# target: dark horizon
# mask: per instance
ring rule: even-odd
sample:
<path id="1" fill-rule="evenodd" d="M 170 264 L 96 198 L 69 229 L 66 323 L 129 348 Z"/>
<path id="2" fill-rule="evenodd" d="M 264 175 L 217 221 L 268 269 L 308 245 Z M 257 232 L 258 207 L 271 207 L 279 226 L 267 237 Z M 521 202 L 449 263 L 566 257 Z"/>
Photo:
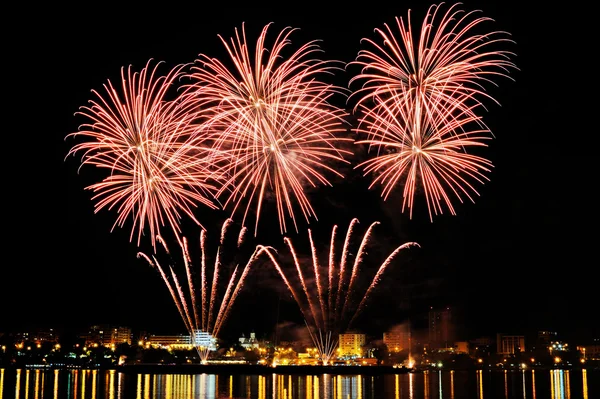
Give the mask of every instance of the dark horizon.
<path id="1" fill-rule="evenodd" d="M 272 21 L 273 34 L 286 25 L 301 29 L 292 37 L 292 46 L 314 39 L 322 40 L 323 58 L 351 61 L 361 47 L 360 38 L 373 36 L 373 30 L 412 10 L 412 19 L 419 22 L 429 6 L 416 1 L 393 5 L 373 2 L 363 9 L 343 8 L 332 13 L 306 4 L 292 13 L 274 8 L 240 7 L 217 3 L 214 10 L 185 6 L 153 10 L 142 6 L 97 8 L 92 12 L 53 5 L 22 11 L 23 27 L 6 57 L 9 67 L 8 150 L 8 222 L 2 283 L 5 289 L 0 290 L 0 332 L 21 331 L 41 325 L 57 329 L 99 324 L 124 325 L 134 328 L 186 330 L 161 277 L 136 253 L 150 251 L 146 242 L 141 249 L 129 240 L 130 224 L 110 232 L 117 213 L 105 209 L 96 214 L 88 187 L 98 173 L 91 167 L 79 168 L 79 157 L 65 158 L 74 141 L 64 139 L 84 121 L 75 114 L 107 80 L 118 81 L 121 67 L 142 68 L 150 58 L 172 66 L 193 61 L 200 52 L 219 57 L 225 55 L 217 34 L 229 37 L 244 21 L 250 36 Z M 378 188 L 368 189 L 369 180 L 348 166 L 345 177 L 310 194 L 319 219 L 299 220 L 298 230 L 286 233 L 307 257 L 307 228 L 323 239 L 318 245 L 323 251 L 334 223 L 344 232 L 353 216 L 360 220 L 360 235 L 374 221 L 382 222 L 374 231 L 372 241 L 381 255 L 410 240 L 422 247 L 404 252 L 385 273 L 369 305 L 377 319 L 361 321 L 371 327 L 399 324 L 432 306 L 458 309 L 465 330 L 477 335 L 550 330 L 573 339 L 600 334 L 594 273 L 588 200 L 591 174 L 578 152 L 560 148 L 569 144 L 563 135 L 589 131 L 590 122 L 581 108 L 583 85 L 556 82 L 556 66 L 548 65 L 556 51 L 555 34 L 568 35 L 568 10 L 545 7 L 537 9 L 517 1 L 465 1 L 462 8 L 494 19 L 488 26 L 511 33 L 517 70 L 488 90 L 500 105 L 489 102 L 482 117 L 496 137 L 483 151 L 494 165 L 489 182 L 479 186 L 475 203 L 455 203 L 457 216 L 446 213 L 430 222 L 420 200 L 412 219 L 402 211 L 400 189 L 384 202 Z M 278 297 L 286 288 L 265 264 L 259 273 L 247 282 L 228 320 L 227 331 L 245 323 L 244 331 L 275 325 Z M 275 246 L 280 252 L 287 252 L 274 212 L 263 218 L 255 243 Z M 210 237 L 218 236 L 221 223 L 230 215 L 229 211 L 202 211 L 198 214 Z M 301 325 L 298 306 L 288 297 L 284 316 Z M 192 247 L 198 244 L 199 226 L 183 225 Z M 374 260 L 369 260 L 365 274 L 380 265 Z M 347 83 L 348 72 L 333 78 Z M 255 308 L 258 320 L 245 318 Z"/>

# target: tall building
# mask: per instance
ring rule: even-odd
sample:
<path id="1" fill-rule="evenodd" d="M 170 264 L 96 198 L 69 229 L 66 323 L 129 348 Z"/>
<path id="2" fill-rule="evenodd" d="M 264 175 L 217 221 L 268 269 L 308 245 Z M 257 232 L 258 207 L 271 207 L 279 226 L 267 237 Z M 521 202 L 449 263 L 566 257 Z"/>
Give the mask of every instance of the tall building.
<path id="1" fill-rule="evenodd" d="M 429 342 L 430 348 L 447 348 L 453 346 L 454 340 L 454 332 L 451 309 L 449 307 L 442 310 L 436 310 L 432 307 L 429 312 L 429 321 L 428 325 L 429 335 Z"/>
<path id="2" fill-rule="evenodd" d="M 521 335 L 507 335 L 498 333 L 496 342 L 497 346 L 497 353 L 503 355 L 512 355 L 521 352 L 525 352 L 525 337 Z"/>
<path id="3" fill-rule="evenodd" d="M 94 325 L 89 328 L 87 334 L 82 334 L 81 338 L 85 339 L 85 345 L 89 346 L 95 344 L 97 345 L 110 346 L 112 342 L 112 328 L 108 325 Z"/>
<path id="4" fill-rule="evenodd" d="M 366 339 L 365 334 L 355 333 L 347 333 L 339 335 L 339 349 L 338 356 L 343 358 L 344 357 L 361 357 L 363 353 L 363 346 L 365 345 Z"/>
<path id="5" fill-rule="evenodd" d="M 132 335 L 131 328 L 127 327 L 116 327 L 112 329 L 111 344 L 116 345 L 124 343 L 131 345 Z"/>

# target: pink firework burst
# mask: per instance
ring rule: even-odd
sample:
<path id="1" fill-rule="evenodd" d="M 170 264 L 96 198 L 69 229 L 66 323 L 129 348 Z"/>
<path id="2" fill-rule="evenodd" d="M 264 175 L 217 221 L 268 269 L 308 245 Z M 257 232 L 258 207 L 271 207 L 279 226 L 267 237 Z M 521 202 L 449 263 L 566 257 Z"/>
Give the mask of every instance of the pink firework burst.
<path id="1" fill-rule="evenodd" d="M 486 90 L 486 86 L 495 84 L 494 77 L 509 77 L 509 71 L 517 68 L 511 60 L 514 53 L 504 50 L 502 46 L 513 42 L 508 33 L 503 31 L 486 31 L 483 26 L 493 19 L 479 16 L 479 10 L 466 12 L 459 8 L 462 3 L 455 3 L 445 10 L 442 4 L 429 6 L 417 39 L 413 32 L 409 9 L 407 21 L 396 17 L 397 31 L 385 23 L 383 29 L 374 29 L 380 40 L 366 38 L 362 40 L 372 49 L 362 49 L 353 63 L 361 66 L 361 72 L 352 78 L 350 82 L 362 82 L 361 87 L 350 96 L 357 97 L 356 107 L 369 104 L 367 112 L 384 115 L 394 102 L 402 103 L 409 99 L 413 106 L 424 110 L 418 111 L 437 119 L 442 115 L 453 118 L 448 109 L 457 109 L 472 116 L 476 106 L 483 106 L 483 98 L 498 103 Z M 459 99 L 469 99 L 469 104 L 457 103 Z M 477 120 L 484 127 L 483 121 Z"/>
<path id="2" fill-rule="evenodd" d="M 464 109 L 462 101 L 454 102 L 454 108 L 445 109 L 454 116 L 450 118 L 440 113 L 429 115 L 422 109 L 415 106 L 409 98 L 389 103 L 383 103 L 378 113 L 366 112 L 364 117 L 360 119 L 359 133 L 368 137 L 363 140 L 358 140 L 356 144 L 367 144 L 374 155 L 355 167 L 363 169 L 365 174 L 374 174 L 370 188 L 379 183 L 383 186 L 382 197 L 386 200 L 394 188 L 403 183 L 403 196 L 402 211 L 409 210 L 411 219 L 415 197 L 418 190 L 423 192 L 431 221 L 434 215 L 442 214 L 444 204 L 454 216 L 453 198 L 462 202 L 464 197 L 474 202 L 474 195 L 478 195 L 473 183 L 483 183 L 489 179 L 484 174 L 491 171 L 492 163 L 485 158 L 466 152 L 476 147 L 486 146 L 485 140 L 492 139 L 489 130 L 482 128 L 477 117 L 473 116 L 472 109 Z"/>
<path id="3" fill-rule="evenodd" d="M 409 242 L 399 246 L 387 256 L 374 274 L 362 262 L 368 254 L 367 248 L 374 228 L 381 223 L 373 222 L 363 235 L 358 248 L 351 249 L 351 241 L 353 240 L 358 219 L 354 218 L 350 223 L 341 250 L 335 246 L 338 225 L 333 226 L 326 259 L 319 258 L 317 251 L 320 247 L 313 239 L 312 232 L 308 230 L 312 260 L 312 265 L 300 261 L 291 239 L 285 236 L 284 240 L 290 251 L 294 265 L 294 272 L 286 271 L 286 267 L 279 264 L 271 248 L 264 249 L 300 309 L 312 340 L 324 364 L 331 362 L 335 357 L 339 334 L 345 332 L 363 310 L 386 270 L 402 250 L 412 247 L 420 247 L 418 243 Z M 370 284 L 358 284 L 368 282 Z"/>
<path id="4" fill-rule="evenodd" d="M 287 231 L 286 219 L 290 217 L 297 231 L 296 213 L 298 209 L 307 221 L 316 215 L 307 194 L 307 188 L 331 184 L 327 175 L 344 177 L 332 164 L 345 161 L 344 156 L 352 153 L 342 148 L 342 142 L 353 140 L 339 135 L 346 131 L 345 120 L 346 112 L 330 102 L 332 96 L 346 93 L 343 89 L 322 81 L 320 76 L 333 73 L 338 68 L 335 61 L 324 61 L 316 58 L 316 53 L 322 51 L 316 41 L 307 42 L 288 56 L 284 54 L 291 43 L 289 37 L 296 29 L 285 28 L 278 34 L 271 47 L 266 44 L 269 25 L 264 26 L 252 53 L 243 25 L 229 41 L 220 36 L 230 58 L 231 69 L 219 60 L 201 54 L 189 75 L 191 82 L 186 91 L 186 101 L 204 112 L 205 119 L 198 129 L 203 136 L 211 137 L 215 150 L 224 160 L 222 164 L 227 175 L 227 179 L 216 194 L 217 198 L 224 198 L 224 207 L 233 206 L 232 214 L 244 207 L 242 224 L 246 220 L 251 206 L 256 209 L 255 236 L 264 204 L 272 198 L 276 205 L 281 233 Z"/>
<path id="5" fill-rule="evenodd" d="M 199 203 L 215 210 L 212 193 L 215 187 L 209 182 L 216 174 L 207 166 L 200 141 L 193 135 L 191 121 L 195 116 L 177 100 L 168 101 L 169 90 L 183 73 L 184 64 L 176 66 L 165 75 L 158 74 L 159 62 L 153 66 L 150 60 L 145 67 L 139 72 L 134 72 L 131 67 L 121 70 L 121 87 L 115 86 L 109 81 L 104 86 L 104 94 L 92 90 L 96 98 L 80 109 L 79 114 L 87 118 L 88 122 L 80 126 L 78 131 L 67 136 L 85 139 L 70 149 L 68 155 L 82 152 L 81 166 L 90 165 L 108 171 L 103 180 L 86 187 L 94 192 L 95 213 L 104 208 L 117 210 L 118 215 L 113 226 L 123 227 L 129 218 L 133 221 L 130 238 L 132 242 L 137 231 L 137 246 L 147 229 L 153 246 L 162 227 L 168 224 L 174 233 L 180 233 L 179 223 L 184 214 L 200 225 L 192 211 Z M 189 144 L 193 137 L 196 145 Z"/>

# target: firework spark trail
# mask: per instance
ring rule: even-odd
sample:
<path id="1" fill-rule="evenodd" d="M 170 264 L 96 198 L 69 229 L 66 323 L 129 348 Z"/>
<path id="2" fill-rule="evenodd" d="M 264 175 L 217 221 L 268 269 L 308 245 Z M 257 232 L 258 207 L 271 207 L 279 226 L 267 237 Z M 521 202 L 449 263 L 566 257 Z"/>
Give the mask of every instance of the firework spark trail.
<path id="1" fill-rule="evenodd" d="M 377 149 L 377 154 L 356 166 L 356 168 L 364 168 L 364 174 L 374 174 L 370 188 L 379 183 L 383 186 L 382 195 L 385 201 L 400 181 L 404 178 L 402 212 L 408 208 L 411 219 L 414 206 L 414 199 L 418 187 L 423 187 L 430 220 L 436 215 L 443 213 L 443 203 L 452 214 L 456 214 L 450 195 L 451 192 L 462 204 L 463 196 L 474 202 L 473 194 L 480 195 L 469 180 L 473 180 L 481 184 L 489 180 L 485 174 L 491 171 L 492 165 L 490 161 L 482 157 L 467 153 L 466 150 L 477 147 L 485 147 L 484 141 L 491 139 L 489 130 L 481 129 L 477 118 L 457 103 L 447 111 L 455 115 L 450 119 L 442 115 L 433 119 L 417 111 L 409 101 L 405 100 L 381 108 L 381 113 L 360 119 L 368 127 L 368 131 L 359 127 L 359 133 L 366 134 L 369 138 L 357 141 L 357 144 L 366 144 Z"/>
<path id="2" fill-rule="evenodd" d="M 363 81 L 361 88 L 352 93 L 351 97 L 358 96 L 357 107 L 373 100 L 374 104 L 368 112 L 378 113 L 380 108 L 397 101 L 410 100 L 415 106 L 423 109 L 427 116 L 434 116 L 439 112 L 452 119 L 452 114 L 445 111 L 448 106 L 453 107 L 457 96 L 469 98 L 474 106 L 464 105 L 464 112 L 472 112 L 475 107 L 484 107 L 482 100 L 487 99 L 499 104 L 484 88 L 488 85 L 498 86 L 492 78 L 499 77 L 510 78 L 509 72 L 518 68 L 510 59 L 516 54 L 495 48 L 500 45 L 514 43 L 508 32 L 498 31 L 480 32 L 483 24 L 494 21 L 490 18 L 476 16 L 480 10 L 466 12 L 460 9 L 460 3 L 452 4 L 444 13 L 442 4 L 430 6 L 422 23 L 417 44 L 413 38 L 410 9 L 406 22 L 401 18 L 395 17 L 399 38 L 388 24 L 384 24 L 384 29 L 374 29 L 382 44 L 366 38 L 362 41 L 374 49 L 362 49 L 353 63 L 362 67 L 361 72 L 352 78 L 350 82 Z M 479 119 L 482 129 L 487 127 Z"/>
<path id="3" fill-rule="evenodd" d="M 326 309 L 325 300 L 323 292 L 323 288 L 321 282 L 320 272 L 320 268 L 316 251 L 312 236 L 312 231 L 308 228 L 308 232 L 312 256 L 315 277 L 319 301 L 321 309 L 322 328 L 325 328 L 326 324 Z"/>
<path id="4" fill-rule="evenodd" d="M 219 246 L 216 254 L 215 265 L 213 272 L 213 276 L 212 285 L 209 304 L 208 306 L 207 329 L 210 330 L 213 317 L 213 310 L 217 300 L 217 290 L 219 278 L 219 272 L 221 265 L 221 250 L 222 246 Z"/>
<path id="5" fill-rule="evenodd" d="M 301 285 L 308 301 L 313 321 L 317 327 L 319 323 L 318 313 L 313 302 L 313 297 L 309 293 L 307 285 L 304 278 L 301 266 L 294 249 L 291 241 L 288 237 L 284 237 L 284 241 L 288 246 L 292 255 L 296 268 Z M 317 269 L 314 270 L 317 271 Z"/>
<path id="6" fill-rule="evenodd" d="M 202 321 L 201 326 L 204 331 L 208 325 L 205 320 L 205 316 L 207 313 L 206 308 L 207 310 L 207 278 L 205 246 L 206 238 L 206 231 L 203 229 L 200 236 L 201 260 L 201 307 Z"/>
<path id="7" fill-rule="evenodd" d="M 220 325 L 220 315 L 223 315 L 228 304 L 233 288 L 234 281 L 236 280 L 238 269 L 238 264 L 234 269 L 229 282 L 227 285 L 225 293 L 219 309 L 218 315 L 219 315 L 215 321 L 215 327 Z"/>
<path id="8" fill-rule="evenodd" d="M 188 244 L 187 240 L 184 236 L 179 243 L 183 249 L 183 257 L 185 270 L 186 272 L 188 287 L 190 293 L 192 309 L 193 309 L 195 324 L 193 325 L 198 325 L 199 321 L 198 310 L 197 311 L 196 301 L 195 288 L 194 286 L 190 268 L 190 264 L 191 260 L 189 256 Z M 161 243 L 165 241 L 161 239 Z"/>
<path id="9" fill-rule="evenodd" d="M 306 188 L 331 184 L 325 175 L 330 173 L 340 178 L 344 176 L 329 164 L 335 162 L 349 163 L 343 157 L 353 153 L 340 147 L 343 143 L 354 141 L 347 137 L 340 137 L 345 131 L 347 112 L 329 102 L 333 95 L 346 96 L 347 89 L 322 82 L 319 76 L 332 74 L 342 68 L 336 65 L 340 61 L 324 61 L 316 58 L 316 52 L 322 52 L 317 41 L 311 41 L 299 47 L 288 56 L 284 54 L 291 44 L 290 36 L 296 29 L 287 27 L 280 31 L 270 49 L 266 42 L 269 24 L 263 28 L 257 40 L 252 57 L 244 26 L 229 40 L 219 36 L 234 67 L 229 68 L 220 60 L 201 54 L 188 76 L 192 83 L 186 86 L 182 96 L 188 108 L 196 107 L 203 109 L 205 118 L 197 129 L 213 141 L 213 152 L 224 156 L 219 158 L 228 177 L 216 194 L 216 198 L 225 197 L 224 207 L 232 207 L 232 214 L 243 209 L 242 225 L 246 220 L 252 207 L 256 212 L 254 235 L 257 234 L 259 219 L 268 198 L 274 197 L 281 233 L 287 232 L 286 218 L 290 218 L 298 230 L 295 210 L 297 206 L 307 221 L 316 214 L 306 194 Z"/>
<path id="10" fill-rule="evenodd" d="M 222 248 L 223 248 L 228 227 L 232 224 L 233 220 L 228 217 L 223 224 L 221 229 L 220 244 L 217 249 L 215 264 L 213 275 L 212 287 L 210 297 L 210 301 L 208 305 L 208 312 L 207 329 L 210 330 L 213 318 L 214 308 L 216 301 L 219 274 L 221 258 Z M 243 233 L 241 230 L 239 234 Z"/>
<path id="11" fill-rule="evenodd" d="M 337 295 L 335 305 L 335 312 L 337 313 L 340 308 L 341 302 L 341 296 L 343 288 L 344 275 L 346 266 L 348 253 L 348 249 L 350 244 L 350 239 L 355 225 L 359 222 L 357 218 L 353 218 L 348 228 L 342 252 L 342 256 L 340 264 L 339 273 L 339 277 L 337 287 Z"/>
<path id="12" fill-rule="evenodd" d="M 174 282 L 177 293 L 184 311 L 186 327 L 190 327 L 194 326 L 191 315 L 190 314 L 189 307 L 187 302 L 186 297 L 180 284 L 176 274 L 172 267 L 170 269 L 172 278 Z M 189 331 L 193 335 L 195 335 L 195 331 L 193 329 Z"/>
<path id="13" fill-rule="evenodd" d="M 337 225 L 334 225 L 331 236 L 330 245 L 329 257 L 328 276 L 328 284 L 329 282 L 328 291 L 328 310 L 332 309 L 333 305 L 334 305 L 333 300 L 334 287 L 333 282 L 333 277 L 335 270 L 335 241 L 337 229 Z M 328 324 L 325 329 L 330 328 Z M 328 322 L 329 325 L 329 319 Z"/>
<path id="14" fill-rule="evenodd" d="M 234 221 L 230 218 L 228 218 L 223 224 L 221 229 L 220 246 L 223 246 L 224 244 L 226 234 L 228 226 Z"/>
<path id="15" fill-rule="evenodd" d="M 351 326 L 356 317 L 360 314 L 366 303 L 368 299 L 370 294 L 379 282 L 382 275 L 391 262 L 400 251 L 406 248 L 414 246 L 420 247 L 419 243 L 413 242 L 410 242 L 403 244 L 394 250 L 382 264 L 378 270 L 359 305 L 358 304 L 357 310 L 353 317 L 350 321 L 348 325 Z"/>
<path id="16" fill-rule="evenodd" d="M 201 140 L 192 145 L 186 141 L 195 133 L 189 108 L 178 99 L 168 100 L 169 91 L 183 74 L 185 65 L 178 65 L 162 77 L 158 72 L 160 62 L 153 66 L 151 59 L 140 72 L 134 72 L 131 67 L 121 69 L 121 90 L 109 81 L 104 85 L 105 97 L 99 91 L 91 90 L 96 99 L 75 113 L 88 119 L 88 123 L 80 125 L 79 130 L 66 136 L 85 139 L 69 149 L 67 156 L 82 153 L 80 170 L 85 164 L 109 171 L 108 176 L 101 181 L 86 187 L 94 192 L 95 214 L 104 208 L 118 212 L 112 228 L 123 227 L 130 218 L 133 222 L 130 235 L 131 242 L 137 233 L 137 246 L 141 245 L 141 239 L 147 229 L 154 249 L 156 244 L 155 237 L 168 225 L 176 236 L 181 233 L 179 222 L 185 214 L 200 226 L 192 211 L 201 204 L 215 210 L 214 195 L 215 186 L 209 180 L 218 176 L 199 155 L 210 150 L 201 146 Z"/>
<path id="17" fill-rule="evenodd" d="M 318 329 L 318 336 L 308 324 L 305 319 L 305 324 L 309 333 L 310 337 L 316 348 L 320 358 L 322 359 L 324 365 L 326 365 L 333 359 L 337 346 L 338 341 L 332 338 L 332 331 L 327 332 L 323 338 L 323 333 L 321 329 Z"/>
<path id="18" fill-rule="evenodd" d="M 247 232 L 247 228 L 246 227 L 242 227 L 239 233 L 237 243 L 237 247 L 240 248 L 243 243 L 245 239 L 245 236 Z"/>
<path id="19" fill-rule="evenodd" d="M 351 274 L 351 276 L 346 293 L 345 300 L 342 309 L 341 315 L 345 314 L 350 301 L 351 296 L 353 291 L 353 287 L 357 277 L 358 271 L 359 266 L 362 261 L 366 246 L 370 238 L 372 231 L 375 226 L 381 223 L 377 221 L 371 224 L 364 235 L 355 259 Z"/>

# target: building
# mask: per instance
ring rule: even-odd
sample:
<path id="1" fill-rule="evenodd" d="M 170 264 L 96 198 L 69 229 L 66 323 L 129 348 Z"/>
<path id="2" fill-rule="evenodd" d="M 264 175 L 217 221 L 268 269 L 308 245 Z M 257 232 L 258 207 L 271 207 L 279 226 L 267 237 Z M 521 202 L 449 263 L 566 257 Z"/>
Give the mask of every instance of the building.
<path id="1" fill-rule="evenodd" d="M 54 343 L 58 343 L 58 337 L 53 329 L 38 329 L 32 332 L 24 332 L 16 334 L 16 341 L 21 343 L 26 342 L 31 342 L 40 345 L 45 342 Z"/>
<path id="2" fill-rule="evenodd" d="M 494 351 L 493 345 L 493 341 L 491 337 L 480 337 L 469 341 L 470 355 L 478 357 L 487 356 L 491 355 Z"/>
<path id="3" fill-rule="evenodd" d="M 125 343 L 126 344 L 131 345 L 132 339 L 132 333 L 130 327 L 116 327 L 112 329 L 111 342 L 112 345 L 117 345 Z"/>
<path id="4" fill-rule="evenodd" d="M 125 343 L 131 346 L 132 334 L 130 327 L 112 327 L 108 325 L 95 325 L 90 327 L 87 333 L 80 336 L 81 338 L 85 340 L 85 345 L 90 346 L 95 345 L 99 345 L 107 347 L 113 347 L 117 345 Z"/>
<path id="5" fill-rule="evenodd" d="M 343 358 L 352 358 L 361 357 L 363 353 L 363 346 L 365 345 L 366 339 L 365 334 L 357 333 L 346 333 L 344 334 L 340 334 L 339 338 L 338 357 Z"/>
<path id="6" fill-rule="evenodd" d="M 259 346 L 259 342 L 256 338 L 255 332 L 251 332 L 249 338 L 246 338 L 242 333 L 242 337 L 239 338 L 240 345 L 244 348 L 247 349 L 258 349 L 260 345 Z"/>
<path id="7" fill-rule="evenodd" d="M 454 345 L 454 349 L 455 353 L 467 354 L 471 353 L 470 349 L 470 345 L 468 341 L 456 341 Z"/>
<path id="8" fill-rule="evenodd" d="M 429 343 L 429 347 L 432 349 L 447 348 L 453 345 L 454 341 L 454 331 L 452 319 L 452 313 L 449 307 L 442 310 L 436 310 L 431 307 L 429 313 L 428 321 Z"/>
<path id="9" fill-rule="evenodd" d="M 167 335 L 155 335 L 151 334 L 148 338 L 146 342 L 146 347 L 169 349 L 192 349 L 193 347 L 191 343 L 191 337 L 189 334 Z"/>
<path id="10" fill-rule="evenodd" d="M 497 346 L 497 353 L 503 355 L 513 355 L 521 352 L 525 352 L 525 337 L 521 335 L 509 335 L 498 333 L 496 342 Z"/>
<path id="11" fill-rule="evenodd" d="M 407 328 L 396 328 L 389 332 L 383 332 L 383 342 L 387 347 L 390 352 L 397 352 L 409 349 L 411 344 L 411 335 Z"/>
<path id="12" fill-rule="evenodd" d="M 600 343 L 597 341 L 589 345 L 581 346 L 577 346 L 577 350 L 581 353 L 582 359 L 587 360 L 600 360 Z"/>
<path id="13" fill-rule="evenodd" d="M 190 337 L 190 342 L 193 342 L 195 347 L 204 348 L 213 351 L 217 349 L 216 340 L 210 333 L 200 330 L 196 330 L 194 333 L 194 338 Z"/>
<path id="14" fill-rule="evenodd" d="M 196 330 L 194 336 L 190 334 L 166 335 L 150 335 L 145 342 L 146 347 L 180 350 L 187 350 L 195 348 L 205 348 L 212 351 L 217 350 L 216 340 L 207 332 Z"/>
<path id="15" fill-rule="evenodd" d="M 112 342 L 112 331 L 110 325 L 94 325 L 89 328 L 87 333 L 81 335 L 80 338 L 85 339 L 85 346 L 99 345 L 106 346 L 110 346 Z"/>

